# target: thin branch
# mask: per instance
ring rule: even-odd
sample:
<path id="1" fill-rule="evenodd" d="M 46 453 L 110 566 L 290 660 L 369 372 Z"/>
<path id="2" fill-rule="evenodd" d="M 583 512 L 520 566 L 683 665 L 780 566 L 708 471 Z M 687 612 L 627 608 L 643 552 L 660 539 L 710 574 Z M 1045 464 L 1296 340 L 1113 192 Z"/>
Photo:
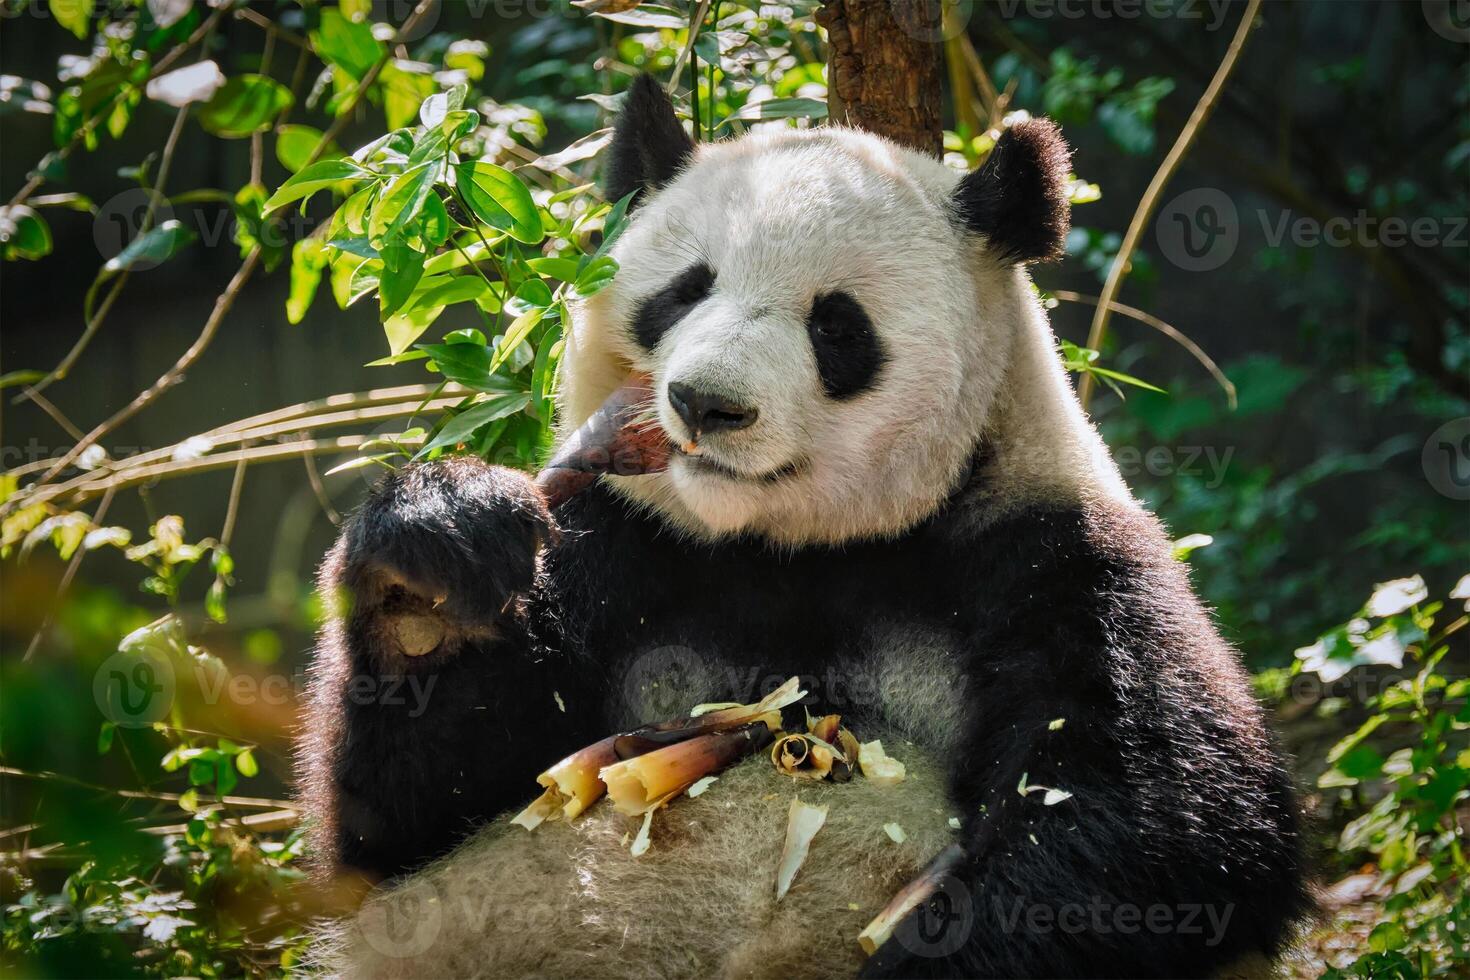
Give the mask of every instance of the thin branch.
<path id="1" fill-rule="evenodd" d="M 1262 0 L 1250 0 L 1227 50 L 1215 73 L 1167 155 L 1150 182 L 1135 212 L 1111 267 L 1090 328 L 1087 347 L 1098 351 L 1106 335 L 1107 324 L 1133 253 L 1157 206 L 1161 193 L 1188 152 L 1201 128 L 1207 120 L 1236 64 L 1253 27 Z M 1083 409 L 1089 404 L 1094 385 L 1091 374 L 1083 374 L 1079 384 L 1078 396 Z"/>
<path id="2" fill-rule="evenodd" d="M 1208 371 L 1225 393 L 1229 407 L 1233 412 L 1237 406 L 1237 391 L 1234 385 L 1209 355 L 1184 333 L 1161 319 L 1138 308 L 1114 301 L 1111 305 L 1113 311 L 1124 315 L 1153 328 L 1164 334 L 1184 348 Z M 1100 297 L 1081 294 L 1066 290 L 1053 290 L 1050 294 L 1059 300 L 1097 306 L 1100 302 Z"/>
<path id="3" fill-rule="evenodd" d="M 280 27 L 261 14 L 247 7 L 241 7 L 235 11 L 235 16 L 252 24 L 264 30 L 270 38 L 282 40 L 299 48 L 304 51 L 311 52 L 311 46 L 309 42 L 293 32 Z"/>
<path id="4" fill-rule="evenodd" d="M 31 386 L 26 386 L 26 397 L 33 402 L 44 411 L 74 440 L 82 438 L 83 434 L 75 424 L 51 402 Z"/>
<path id="5" fill-rule="evenodd" d="M 334 526 L 340 525 L 342 518 L 340 513 L 336 510 L 327 494 L 314 456 L 307 454 L 302 457 L 310 486 L 324 514 Z"/>
<path id="6" fill-rule="evenodd" d="M 226 514 L 222 530 L 219 539 L 221 546 L 227 550 L 235 528 L 247 464 L 247 459 L 242 455 L 237 463 L 228 501 Z"/>
<path id="7" fill-rule="evenodd" d="M 329 396 L 276 410 L 227 424 L 189 438 L 209 441 L 212 447 L 231 444 L 247 438 L 267 438 L 272 431 L 277 434 L 317 428 L 321 417 L 336 417 L 338 413 L 406 402 L 418 402 L 443 385 L 418 384 Z M 137 454 L 118 461 L 106 461 L 87 475 L 88 479 L 129 466 L 168 458 L 178 450 L 178 444 Z M 22 477 L 49 467 L 54 457 L 20 465 L 7 471 L 11 476 Z M 295 420 L 297 424 L 271 429 L 272 424 Z M 8 512 L 5 506 L 0 505 L 0 514 Z"/>
<path id="8" fill-rule="evenodd" d="M 190 441 L 203 440 L 209 443 L 209 452 L 224 446 L 294 436 L 317 429 L 413 416 L 427 409 L 443 410 L 459 403 L 465 396 L 458 394 L 448 397 L 432 397 L 424 401 L 401 401 L 386 405 L 323 414 L 234 431 L 211 439 L 207 436 L 195 436 L 181 444 L 134 455 L 107 467 L 81 473 L 62 483 L 39 486 L 24 497 L 23 504 L 45 503 L 64 498 L 82 488 L 95 486 L 114 477 L 125 478 L 139 468 L 171 461 L 178 462 L 177 452 Z M 194 453 L 189 458 L 201 458 L 203 453 Z"/>
<path id="9" fill-rule="evenodd" d="M 271 462 L 293 459 L 302 452 L 317 455 L 354 451 L 375 437 L 369 434 L 331 438 L 300 440 L 276 445 L 253 447 L 190 460 L 176 461 L 135 468 L 98 482 L 78 487 L 73 496 L 73 503 L 80 503 L 112 488 L 122 489 L 174 477 L 224 469 L 237 464 L 243 457 L 248 463 Z"/>
<path id="10" fill-rule="evenodd" d="M 181 798 L 181 794 L 151 791 L 121 790 L 89 782 L 60 773 L 45 770 L 31 771 L 0 765 L 0 775 L 33 780 L 62 783 L 89 790 L 125 798 L 177 803 Z M 273 799 L 236 796 L 227 796 L 220 798 L 226 805 L 265 809 L 280 809 L 293 807 L 292 802 Z"/>

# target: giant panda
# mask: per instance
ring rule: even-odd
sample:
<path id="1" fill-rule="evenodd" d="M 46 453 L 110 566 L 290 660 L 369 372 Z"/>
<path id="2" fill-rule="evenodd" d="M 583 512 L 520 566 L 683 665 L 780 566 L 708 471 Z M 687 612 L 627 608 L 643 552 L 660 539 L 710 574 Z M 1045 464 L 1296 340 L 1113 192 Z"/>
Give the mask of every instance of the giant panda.
<path id="1" fill-rule="evenodd" d="M 1256 970 L 1280 949 L 1309 903 L 1292 788 L 1235 653 L 1219 636 L 1159 523 L 1131 495 L 1072 392 L 1026 265 L 1059 257 L 1068 225 L 1068 150 L 1055 126 L 1041 119 L 1009 127 L 979 170 L 961 177 L 939 161 L 862 132 L 830 125 L 693 145 L 659 86 L 645 76 L 632 85 L 609 150 L 608 197 L 637 193 L 631 220 L 615 245 L 616 281 L 575 309 L 562 365 L 559 418 L 570 432 L 635 370 L 652 376 L 655 421 L 681 449 L 663 473 L 607 477 L 551 513 L 527 475 L 461 456 L 402 467 L 373 490 L 324 562 L 321 586 L 347 603 L 320 638 L 299 755 L 319 860 L 382 882 L 356 912 L 322 928 L 313 949 L 319 968 L 351 976 L 614 977 L 1197 976 Z M 908 766 L 902 784 L 792 782 L 758 754 L 655 815 L 647 853 L 634 857 L 627 841 L 639 824 L 604 805 L 529 833 L 506 819 L 536 795 L 539 770 L 613 731 L 684 714 L 699 701 L 754 701 L 789 675 L 801 675 L 811 713 L 832 712 Z M 948 855 L 939 883 L 869 959 L 855 940 L 867 922 L 939 853 Z M 773 885 L 793 796 L 830 812 L 788 894 L 778 902 Z M 402 617 L 432 617 L 434 649 L 402 649 Z"/>

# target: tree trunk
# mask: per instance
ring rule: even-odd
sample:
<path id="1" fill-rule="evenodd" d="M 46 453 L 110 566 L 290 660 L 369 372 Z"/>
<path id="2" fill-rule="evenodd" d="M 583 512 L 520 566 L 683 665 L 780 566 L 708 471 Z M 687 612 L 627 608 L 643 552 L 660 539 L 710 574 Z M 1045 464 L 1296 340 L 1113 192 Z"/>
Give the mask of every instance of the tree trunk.
<path id="1" fill-rule="evenodd" d="M 943 41 L 941 0 L 824 0 L 816 18 L 829 34 L 829 116 L 833 121 L 857 127 L 938 157 L 942 154 L 941 83 Z"/>

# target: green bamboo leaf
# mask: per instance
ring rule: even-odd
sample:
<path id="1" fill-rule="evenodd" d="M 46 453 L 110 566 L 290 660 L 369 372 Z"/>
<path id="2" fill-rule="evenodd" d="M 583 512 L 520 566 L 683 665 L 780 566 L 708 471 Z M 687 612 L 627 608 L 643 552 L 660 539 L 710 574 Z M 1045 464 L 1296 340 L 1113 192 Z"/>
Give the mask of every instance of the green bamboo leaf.
<path id="1" fill-rule="evenodd" d="M 286 86 L 267 76 L 255 74 L 244 74 L 229 79 L 198 111 L 197 117 L 201 125 L 208 131 L 224 138 L 243 138 L 269 127 L 279 113 L 293 104 L 294 98 Z"/>
<path id="2" fill-rule="evenodd" d="M 376 240 L 398 233 L 422 213 L 428 198 L 432 195 L 435 178 L 438 167 L 436 163 L 425 163 L 411 169 L 398 176 L 384 191 L 372 211 L 368 221 L 368 234 L 371 239 Z"/>
<path id="3" fill-rule="evenodd" d="M 461 163 L 455 169 L 456 189 L 476 218 L 489 226 L 506 232 L 519 241 L 529 244 L 539 243 L 544 236 L 540 218 L 528 189 L 515 174 L 493 164 L 481 161 Z"/>
<path id="4" fill-rule="evenodd" d="M 7 261 L 19 259 L 38 260 L 52 252 L 52 237 L 46 221 L 33 209 L 24 205 L 0 206 L 0 257 Z"/>
<path id="5" fill-rule="evenodd" d="M 378 284 L 381 316 L 386 318 L 397 310 L 408 300 L 423 274 L 425 256 L 405 243 L 394 243 L 385 246 L 381 251 L 383 267 Z"/>
<path id="6" fill-rule="evenodd" d="M 521 410 L 529 404 L 531 397 L 528 392 L 516 392 L 495 396 L 462 412 L 447 422 L 436 436 L 421 448 L 416 456 L 420 457 L 435 449 L 454 446 L 471 440 L 477 431 L 498 420 Z"/>
<path id="7" fill-rule="evenodd" d="M 354 80 L 361 80 L 386 51 L 383 44 L 374 37 L 371 24 L 365 21 L 355 23 L 335 8 L 322 9 L 318 28 L 310 32 L 309 37 L 314 50 L 326 62 L 341 69 Z"/>
<path id="8" fill-rule="evenodd" d="M 265 203 L 264 211 L 266 215 L 296 200 L 307 199 L 319 190 L 333 186 L 342 181 L 362 178 L 371 175 L 354 162 L 344 159 L 319 161 L 307 167 L 287 180 Z"/>
<path id="9" fill-rule="evenodd" d="M 538 307 L 530 310 L 516 319 L 507 329 L 501 340 L 488 370 L 493 374 L 526 339 L 545 314 L 547 310 Z"/>
<path id="10" fill-rule="evenodd" d="M 721 121 L 717 128 L 723 128 L 735 120 L 746 121 L 754 121 L 795 118 L 825 119 L 828 114 L 828 104 L 823 100 L 810 98 L 794 97 L 770 99 L 755 103 L 749 103 L 743 106 L 735 113 Z"/>

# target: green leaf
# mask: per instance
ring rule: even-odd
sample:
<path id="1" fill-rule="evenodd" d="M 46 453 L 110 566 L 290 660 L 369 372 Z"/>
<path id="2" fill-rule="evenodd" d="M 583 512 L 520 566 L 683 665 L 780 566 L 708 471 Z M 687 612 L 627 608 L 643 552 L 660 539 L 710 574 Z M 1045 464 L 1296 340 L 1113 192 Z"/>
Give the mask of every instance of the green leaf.
<path id="1" fill-rule="evenodd" d="M 26 205 L 0 206 L 0 257 L 7 262 L 19 259 L 38 260 L 52 252 L 52 237 L 47 223 L 36 211 Z"/>
<path id="2" fill-rule="evenodd" d="M 309 34 L 313 48 L 323 60 L 342 70 L 353 79 L 360 80 L 383 55 L 386 49 L 373 35 L 371 24 L 364 21 L 355 23 L 336 9 L 327 8 L 322 10 L 319 27 Z"/>
<path id="3" fill-rule="evenodd" d="M 514 320 L 501 339 L 488 370 L 493 374 L 524 341 L 545 314 L 546 310 L 541 308 L 534 308 Z"/>
<path id="4" fill-rule="evenodd" d="M 448 421 L 435 436 L 419 450 L 418 458 L 437 448 L 450 447 L 470 441 L 478 430 L 498 420 L 523 409 L 529 404 L 531 396 L 526 391 L 495 396 L 464 411 Z"/>
<path id="5" fill-rule="evenodd" d="M 429 96 L 423 102 L 419 110 L 420 122 L 427 128 L 438 128 L 446 119 L 449 113 L 462 108 L 468 91 L 467 86 L 461 83 L 444 92 Z"/>
<path id="6" fill-rule="evenodd" d="M 637 191 L 636 190 L 626 195 L 615 203 L 604 220 L 603 229 L 603 239 L 593 256 L 594 260 L 607 254 L 625 229 L 627 222 L 627 212 Z"/>
<path id="7" fill-rule="evenodd" d="M 196 235 L 176 219 L 170 219 L 134 239 L 119 254 L 105 262 L 99 275 L 99 281 L 123 271 L 138 267 L 151 268 L 165 261 L 196 239 Z"/>
<path id="8" fill-rule="evenodd" d="M 577 260 L 569 258 L 551 257 L 542 257 L 528 260 L 527 265 L 534 271 L 541 275 L 550 277 L 563 282 L 571 283 L 577 280 L 580 266 Z"/>
<path id="9" fill-rule="evenodd" d="M 89 36 L 94 8 L 94 0 L 49 0 L 49 12 L 58 24 L 68 30 L 79 39 L 85 40 Z"/>
<path id="10" fill-rule="evenodd" d="M 489 393 L 501 394 L 519 390 L 504 376 L 491 374 L 494 353 L 488 345 L 474 343 L 419 344 L 417 349 L 432 358 L 445 378 L 472 389 Z"/>
<path id="11" fill-rule="evenodd" d="M 99 729 L 97 741 L 97 751 L 99 755 L 107 753 L 113 744 L 116 732 L 116 723 L 109 721 L 103 721 Z"/>
<path id="12" fill-rule="evenodd" d="M 307 161 L 324 134 L 314 127 L 300 124 L 289 124 L 279 128 L 276 135 L 276 157 L 283 167 L 294 174 L 307 165 Z M 342 150 L 333 142 L 326 147 L 323 153 L 323 159 L 333 159 L 342 156 Z"/>
<path id="13" fill-rule="evenodd" d="M 258 764 L 251 749 L 245 749 L 237 754 L 235 758 L 235 764 L 240 774 L 248 778 L 255 777 L 259 771 Z"/>
<path id="14" fill-rule="evenodd" d="M 344 180 L 358 179 L 370 175 L 355 162 L 345 159 L 321 161 L 305 168 L 287 180 L 265 203 L 265 214 L 269 213 L 297 200 L 306 199 L 321 189 L 331 187 Z"/>
<path id="15" fill-rule="evenodd" d="M 529 244 L 539 243 L 545 235 L 534 203 L 528 190 L 518 177 L 499 166 L 481 161 L 461 163 L 455 169 L 456 188 L 466 205 L 477 219 L 493 228 L 505 231 L 517 240 Z"/>
<path id="16" fill-rule="evenodd" d="M 385 120 L 390 130 L 412 125 L 417 120 L 421 102 L 433 93 L 435 86 L 433 76 L 424 72 L 412 61 L 394 60 L 387 63 L 380 73 L 378 87 L 382 91 Z"/>
<path id="17" fill-rule="evenodd" d="M 420 217 L 411 228 L 429 247 L 425 251 L 433 251 L 446 242 L 453 230 L 453 226 L 443 202 L 437 194 L 430 194 L 426 200 Z"/>
<path id="18" fill-rule="evenodd" d="M 725 126 L 735 120 L 747 121 L 798 118 L 822 119 L 828 116 L 828 106 L 825 101 L 811 98 L 794 97 L 770 99 L 755 103 L 749 103 L 741 107 L 737 112 L 721 121 L 717 129 Z"/>
<path id="19" fill-rule="evenodd" d="M 438 165 L 434 163 L 425 163 L 407 171 L 397 177 L 384 191 L 371 213 L 368 224 L 368 236 L 375 241 L 399 232 L 407 225 L 419 217 L 428 198 L 432 195 Z"/>
<path id="20" fill-rule="evenodd" d="M 286 86 L 267 76 L 255 74 L 246 74 L 230 78 L 198 112 L 198 120 L 206 130 L 224 138 L 243 138 L 269 127 L 277 115 L 293 104 L 294 98 Z"/>
<path id="21" fill-rule="evenodd" d="M 302 321 L 312 304 L 319 287 L 322 274 L 328 264 L 325 253 L 325 246 L 316 239 L 309 237 L 297 241 L 292 247 L 289 292 L 286 304 L 288 322 L 294 325 Z"/>
<path id="22" fill-rule="evenodd" d="M 381 251 L 383 270 L 379 279 L 380 314 L 385 318 L 400 308 L 409 298 L 423 274 L 425 255 L 413 249 L 405 243 L 394 243 L 385 246 Z"/>
<path id="23" fill-rule="evenodd" d="M 611 256 L 600 256 L 590 262 L 578 275 L 575 281 L 574 289 L 579 296 L 586 297 L 593 295 L 611 283 L 619 268 L 618 263 Z"/>

